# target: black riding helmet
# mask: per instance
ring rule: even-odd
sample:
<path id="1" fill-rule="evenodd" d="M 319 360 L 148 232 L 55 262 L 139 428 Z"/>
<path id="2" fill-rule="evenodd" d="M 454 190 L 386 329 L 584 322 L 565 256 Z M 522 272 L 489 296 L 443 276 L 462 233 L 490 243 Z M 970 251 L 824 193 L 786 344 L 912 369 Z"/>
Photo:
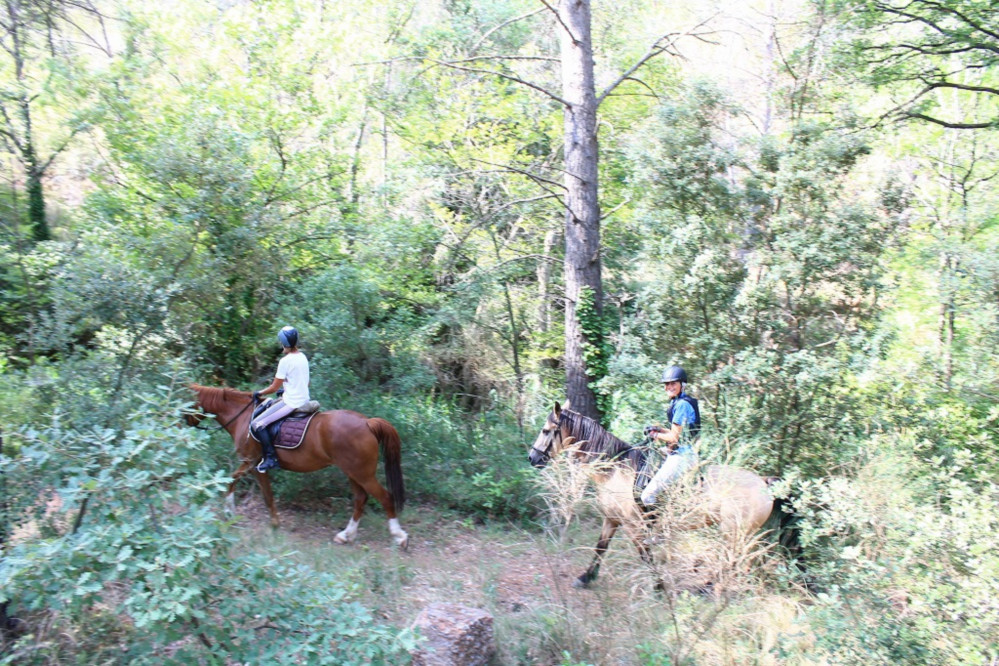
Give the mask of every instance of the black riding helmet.
<path id="1" fill-rule="evenodd" d="M 279 342 L 283 347 L 290 348 L 297 347 L 298 339 L 299 336 L 297 331 L 294 327 L 286 326 L 282 328 L 277 337 Z"/>
<path id="2" fill-rule="evenodd" d="M 681 366 L 674 365 L 665 369 L 662 376 L 661 383 L 679 381 L 683 383 L 687 383 L 688 379 L 686 371 Z"/>

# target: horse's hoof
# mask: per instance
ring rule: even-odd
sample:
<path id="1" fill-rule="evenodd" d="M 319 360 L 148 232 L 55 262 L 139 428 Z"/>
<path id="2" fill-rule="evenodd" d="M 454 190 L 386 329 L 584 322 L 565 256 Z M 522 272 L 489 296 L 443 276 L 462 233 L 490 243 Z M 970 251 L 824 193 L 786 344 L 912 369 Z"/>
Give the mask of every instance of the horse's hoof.
<path id="1" fill-rule="evenodd" d="M 398 548 L 402 551 L 407 551 L 408 549 L 409 541 L 408 534 L 401 539 L 396 541 Z"/>
<path id="2" fill-rule="evenodd" d="M 354 541 L 354 535 L 346 535 L 342 532 L 337 534 L 334 538 L 334 542 L 338 544 L 347 545 Z"/>
<path id="3" fill-rule="evenodd" d="M 589 587 L 590 581 L 583 578 L 578 578 L 573 581 L 573 587 L 577 589 L 586 589 Z"/>

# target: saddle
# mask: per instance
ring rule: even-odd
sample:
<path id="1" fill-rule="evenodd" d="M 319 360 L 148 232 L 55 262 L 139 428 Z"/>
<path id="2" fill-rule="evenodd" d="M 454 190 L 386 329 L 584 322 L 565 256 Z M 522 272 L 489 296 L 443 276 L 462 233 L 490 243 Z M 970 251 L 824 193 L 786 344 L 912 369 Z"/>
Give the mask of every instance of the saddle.
<path id="1" fill-rule="evenodd" d="M 293 449 L 301 445 L 308 427 L 313 417 L 319 413 L 319 402 L 312 400 L 297 409 L 289 415 L 270 424 L 266 427 L 271 436 L 271 440 L 276 448 Z M 254 410 L 251 421 L 273 404 L 274 400 L 268 400 L 260 405 Z M 260 442 L 253 428 L 249 428 L 250 435 L 255 441 Z"/>
<path id="2" fill-rule="evenodd" d="M 651 480 L 664 461 L 664 456 L 657 448 L 651 445 L 651 441 L 647 438 L 641 442 L 631 447 L 640 451 L 642 455 L 641 462 L 636 471 L 633 489 L 634 498 L 636 502 L 640 507 L 645 507 L 640 498 L 642 492 Z"/>

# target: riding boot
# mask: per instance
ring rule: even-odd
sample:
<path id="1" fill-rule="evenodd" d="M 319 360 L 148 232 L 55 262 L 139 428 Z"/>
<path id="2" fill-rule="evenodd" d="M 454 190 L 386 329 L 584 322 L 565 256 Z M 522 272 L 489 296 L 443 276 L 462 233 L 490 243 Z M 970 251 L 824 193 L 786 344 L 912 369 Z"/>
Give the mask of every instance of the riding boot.
<path id="1" fill-rule="evenodd" d="M 255 430 L 254 434 L 261 443 L 263 451 L 263 457 L 255 469 L 261 473 L 265 473 L 270 469 L 279 466 L 268 425 Z"/>
<path id="2" fill-rule="evenodd" d="M 647 546 L 652 546 L 662 542 L 662 537 L 659 533 L 660 523 L 662 516 L 661 508 L 658 504 L 650 505 L 646 505 L 640 502 L 639 505 L 641 507 L 645 530 L 647 535 L 643 542 Z"/>

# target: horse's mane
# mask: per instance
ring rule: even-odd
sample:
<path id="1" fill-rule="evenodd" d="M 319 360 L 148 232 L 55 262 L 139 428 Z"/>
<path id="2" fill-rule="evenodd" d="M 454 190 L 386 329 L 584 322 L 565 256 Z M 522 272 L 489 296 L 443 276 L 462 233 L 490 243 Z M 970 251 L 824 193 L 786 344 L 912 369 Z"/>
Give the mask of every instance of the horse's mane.
<path id="1" fill-rule="evenodd" d="M 632 446 L 604 429 L 596 420 L 573 411 L 566 409 L 562 409 L 559 421 L 560 426 L 564 424 L 568 426 L 570 436 L 575 437 L 580 443 L 578 450 L 595 458 L 623 461 L 638 470 L 644 462 L 645 456 L 641 449 Z"/>
<path id="2" fill-rule="evenodd" d="M 226 387 L 211 387 L 194 384 L 189 385 L 198 395 L 200 404 L 208 412 L 213 413 L 224 408 L 224 404 L 230 402 L 238 402 L 242 405 L 253 396 L 250 392 L 233 389 Z"/>

